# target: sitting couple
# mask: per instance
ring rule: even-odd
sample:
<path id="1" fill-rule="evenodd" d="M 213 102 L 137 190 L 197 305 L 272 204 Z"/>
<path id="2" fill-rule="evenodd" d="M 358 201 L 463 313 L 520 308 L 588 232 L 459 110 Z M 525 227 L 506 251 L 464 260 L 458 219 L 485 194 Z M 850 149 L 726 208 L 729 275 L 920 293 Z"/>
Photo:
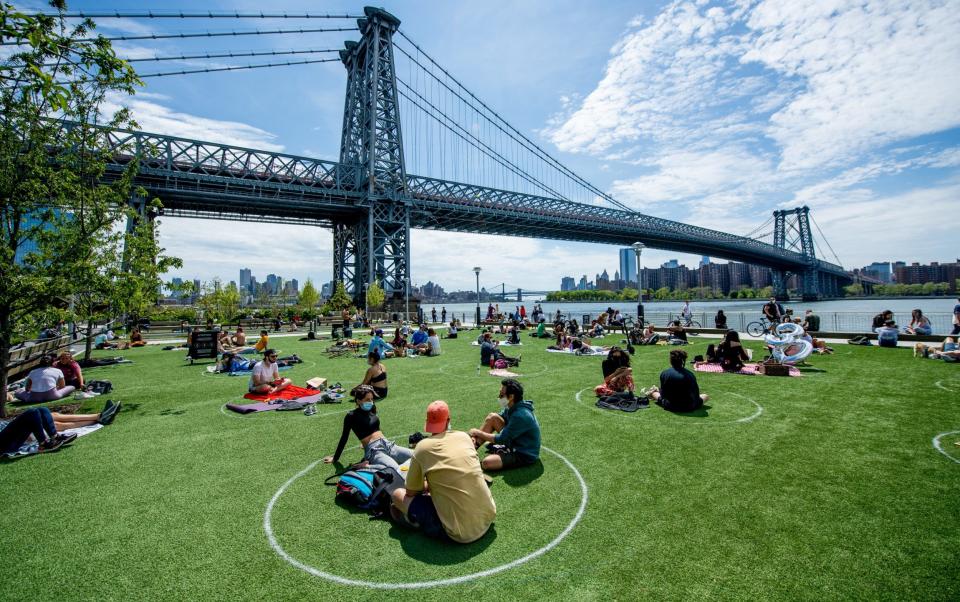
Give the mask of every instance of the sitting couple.
<path id="1" fill-rule="evenodd" d="M 507 367 L 514 367 L 520 364 L 522 357 L 512 358 L 507 356 L 501 352 L 498 346 L 498 342 L 493 340 L 490 332 L 485 332 L 481 335 L 480 356 L 480 361 L 481 365 L 494 368 L 497 361 L 503 361 Z"/>

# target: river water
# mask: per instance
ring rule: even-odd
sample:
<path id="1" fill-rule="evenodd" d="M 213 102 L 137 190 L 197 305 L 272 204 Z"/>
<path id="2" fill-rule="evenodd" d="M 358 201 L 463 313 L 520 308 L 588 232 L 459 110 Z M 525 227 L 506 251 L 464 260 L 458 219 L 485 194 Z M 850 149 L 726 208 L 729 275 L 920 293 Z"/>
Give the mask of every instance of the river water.
<path id="1" fill-rule="evenodd" d="M 850 330 L 860 331 L 869 327 L 870 317 L 886 309 L 893 311 L 898 324 L 902 326 L 909 323 L 911 311 L 918 307 L 931 318 L 936 333 L 949 332 L 951 325 L 953 308 L 958 302 L 956 298 L 931 298 L 885 299 L 859 298 L 808 302 L 792 301 L 783 303 L 784 307 L 793 309 L 795 315 L 802 315 L 806 309 L 812 309 L 822 317 L 823 329 Z M 723 301 L 707 300 L 690 302 L 694 317 L 706 327 L 713 327 L 713 318 L 718 309 L 723 309 L 732 328 L 741 328 L 738 322 L 748 322 L 759 318 L 765 299 Z M 630 316 L 636 316 L 636 301 L 615 303 L 592 302 L 572 303 L 542 302 L 541 307 L 551 318 L 559 308 L 562 314 L 581 320 L 584 313 L 594 316 L 611 306 Z M 672 301 L 644 302 L 645 314 L 648 320 L 657 323 L 665 323 L 669 314 L 679 314 L 683 301 Z M 472 303 L 436 304 L 426 303 L 422 307 L 429 318 L 431 308 L 435 307 L 439 318 L 442 307 L 446 307 L 447 312 L 466 317 L 464 321 L 472 323 L 477 305 Z M 500 302 L 499 307 L 502 312 L 512 311 L 520 304 Z M 534 301 L 523 301 L 528 314 L 532 311 Z M 481 303 L 481 314 L 486 316 L 487 304 Z"/>

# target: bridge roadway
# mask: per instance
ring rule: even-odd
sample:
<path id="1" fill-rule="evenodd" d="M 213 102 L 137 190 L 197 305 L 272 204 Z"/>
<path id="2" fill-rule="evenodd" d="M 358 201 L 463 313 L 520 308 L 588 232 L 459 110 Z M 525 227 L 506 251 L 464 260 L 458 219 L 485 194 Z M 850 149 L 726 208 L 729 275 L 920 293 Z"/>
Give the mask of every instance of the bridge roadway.
<path id="1" fill-rule="evenodd" d="M 360 167 L 329 161 L 142 132 L 110 129 L 106 137 L 116 162 L 110 168 L 116 174 L 136 156 L 141 158 L 136 182 L 162 201 L 165 215 L 306 224 L 331 227 L 334 222 L 350 222 L 365 217 Z M 411 228 L 491 234 L 623 245 L 639 241 L 651 247 L 746 262 L 799 273 L 810 267 L 802 255 L 760 241 L 638 213 L 408 174 L 406 199 L 411 208 Z M 816 270 L 841 277 L 849 277 L 841 267 L 818 259 Z"/>

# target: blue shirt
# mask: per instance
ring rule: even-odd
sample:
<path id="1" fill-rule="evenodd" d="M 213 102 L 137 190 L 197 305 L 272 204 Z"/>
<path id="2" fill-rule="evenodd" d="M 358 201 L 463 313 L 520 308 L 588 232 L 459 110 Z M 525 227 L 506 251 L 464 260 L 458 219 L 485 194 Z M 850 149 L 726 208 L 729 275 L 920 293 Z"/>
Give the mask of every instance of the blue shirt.
<path id="1" fill-rule="evenodd" d="M 412 345 L 419 345 L 427 342 L 428 335 L 425 331 L 421 330 L 417 330 L 412 337 Z"/>
<path id="2" fill-rule="evenodd" d="M 381 359 L 386 351 L 393 351 L 393 346 L 388 343 L 380 336 L 374 336 L 371 340 L 368 347 L 368 353 L 376 352 Z"/>

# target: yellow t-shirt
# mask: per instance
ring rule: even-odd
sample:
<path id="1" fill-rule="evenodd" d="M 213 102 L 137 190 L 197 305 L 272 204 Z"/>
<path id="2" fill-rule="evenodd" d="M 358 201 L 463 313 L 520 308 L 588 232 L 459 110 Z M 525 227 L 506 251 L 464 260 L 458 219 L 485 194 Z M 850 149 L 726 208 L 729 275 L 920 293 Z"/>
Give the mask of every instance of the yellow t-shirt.
<path id="1" fill-rule="evenodd" d="M 484 535 L 496 518 L 496 506 L 489 488 L 484 479 L 479 459 L 471 438 L 464 432 L 451 431 L 434 435 L 417 443 L 406 478 L 406 489 L 411 492 L 423 491 L 425 478 L 429 486 L 429 491 L 444 529 L 452 540 L 462 543 L 471 543 Z"/>
<path id="2" fill-rule="evenodd" d="M 255 345 L 255 350 L 259 352 L 263 352 L 267 348 L 268 344 L 268 336 L 261 336 L 257 343 Z"/>

